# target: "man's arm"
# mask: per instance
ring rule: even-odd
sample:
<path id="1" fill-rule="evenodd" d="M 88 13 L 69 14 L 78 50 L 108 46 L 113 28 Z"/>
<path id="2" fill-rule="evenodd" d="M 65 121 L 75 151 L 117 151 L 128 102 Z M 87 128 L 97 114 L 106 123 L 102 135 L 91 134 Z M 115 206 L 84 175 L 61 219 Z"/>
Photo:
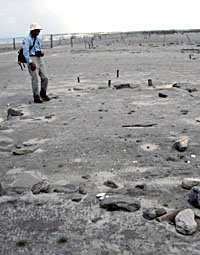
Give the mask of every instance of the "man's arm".
<path id="1" fill-rule="evenodd" d="M 29 49 L 31 45 L 29 44 L 31 44 L 28 38 L 26 38 L 25 40 L 24 38 L 23 45 L 23 54 L 26 60 L 28 65 L 30 65 L 31 70 L 34 71 L 35 71 L 36 67 L 35 63 L 34 63 L 30 57 L 30 54 Z"/>
<path id="2" fill-rule="evenodd" d="M 28 38 L 26 38 L 25 40 L 24 38 L 23 45 L 23 54 L 27 62 L 27 64 L 28 64 L 32 63 L 32 59 L 30 57 L 29 47 L 31 46 L 30 42 Z"/>

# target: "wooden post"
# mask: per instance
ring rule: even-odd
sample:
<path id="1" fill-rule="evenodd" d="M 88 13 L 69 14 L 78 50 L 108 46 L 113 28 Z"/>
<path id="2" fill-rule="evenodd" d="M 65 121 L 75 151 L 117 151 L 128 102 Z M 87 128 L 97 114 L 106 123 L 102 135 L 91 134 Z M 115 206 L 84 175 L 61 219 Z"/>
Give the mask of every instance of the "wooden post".
<path id="1" fill-rule="evenodd" d="M 53 35 L 51 34 L 50 36 L 50 40 L 51 46 L 49 47 L 53 48 Z"/>
<path id="2" fill-rule="evenodd" d="M 117 70 L 117 79 L 119 76 L 119 70 Z"/>
<path id="3" fill-rule="evenodd" d="M 108 87 L 112 86 L 111 85 L 111 80 L 108 80 Z"/>
<path id="4" fill-rule="evenodd" d="M 14 51 L 16 49 L 15 38 L 13 38 L 13 43 Z"/>
<path id="5" fill-rule="evenodd" d="M 77 79 L 78 83 L 80 83 L 80 78 L 78 76 Z"/>
<path id="6" fill-rule="evenodd" d="M 71 48 L 72 46 L 73 48 L 73 37 L 74 36 L 70 37 Z"/>
<path id="7" fill-rule="evenodd" d="M 152 81 L 151 79 L 148 79 L 148 86 L 153 86 Z"/>

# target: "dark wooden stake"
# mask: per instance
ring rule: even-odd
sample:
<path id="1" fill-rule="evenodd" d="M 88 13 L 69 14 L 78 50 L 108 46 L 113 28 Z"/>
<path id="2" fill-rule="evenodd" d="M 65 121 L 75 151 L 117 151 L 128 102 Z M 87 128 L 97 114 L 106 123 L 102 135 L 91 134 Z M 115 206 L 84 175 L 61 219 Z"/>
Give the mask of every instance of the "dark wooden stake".
<path id="1" fill-rule="evenodd" d="M 81 78 L 77 77 L 78 83 L 80 83 L 80 79 Z"/>
<path id="2" fill-rule="evenodd" d="M 73 46 L 73 37 L 70 37 L 70 42 L 72 48 Z"/>
<path id="3" fill-rule="evenodd" d="M 111 80 L 108 80 L 108 87 L 112 86 L 111 85 Z"/>
<path id="4" fill-rule="evenodd" d="M 15 38 L 13 38 L 13 43 L 14 51 L 16 49 Z"/>
<path id="5" fill-rule="evenodd" d="M 151 79 L 148 79 L 148 86 L 153 86 L 152 81 Z"/>
<path id="6" fill-rule="evenodd" d="M 49 47 L 53 48 L 53 35 L 51 33 L 50 38 L 51 46 Z"/>
<path id="7" fill-rule="evenodd" d="M 117 70 L 117 79 L 119 76 L 119 70 Z"/>
<path id="8" fill-rule="evenodd" d="M 182 210 L 184 209 L 176 209 L 178 210 L 174 210 L 163 215 L 157 218 L 156 220 L 160 222 L 167 221 L 173 221 L 178 213 Z"/>

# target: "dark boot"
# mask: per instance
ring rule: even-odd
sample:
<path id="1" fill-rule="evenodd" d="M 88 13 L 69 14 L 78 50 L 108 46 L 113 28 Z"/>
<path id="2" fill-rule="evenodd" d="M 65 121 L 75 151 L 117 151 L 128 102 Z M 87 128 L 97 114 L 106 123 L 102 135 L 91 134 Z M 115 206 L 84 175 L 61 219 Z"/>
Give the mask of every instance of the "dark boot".
<path id="1" fill-rule="evenodd" d="M 42 103 L 42 100 L 41 100 L 39 95 L 34 95 L 34 103 Z"/>
<path id="2" fill-rule="evenodd" d="M 46 101 L 50 101 L 50 97 L 46 95 L 46 91 L 43 89 L 41 89 L 40 95 L 43 100 Z"/>

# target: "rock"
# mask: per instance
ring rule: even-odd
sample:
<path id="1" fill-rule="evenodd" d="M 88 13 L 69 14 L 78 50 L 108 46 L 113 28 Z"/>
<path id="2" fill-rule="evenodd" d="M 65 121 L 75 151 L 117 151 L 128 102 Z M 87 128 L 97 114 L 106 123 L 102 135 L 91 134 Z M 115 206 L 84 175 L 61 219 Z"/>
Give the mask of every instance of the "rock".
<path id="1" fill-rule="evenodd" d="M 129 128 L 135 128 L 142 127 L 143 128 L 156 126 L 158 124 L 154 123 L 149 123 L 151 124 L 136 124 L 126 125 L 122 125 L 122 127 Z"/>
<path id="2" fill-rule="evenodd" d="M 188 195 L 189 199 L 188 199 L 191 204 L 196 207 L 200 208 L 200 186 L 194 186 L 190 191 Z"/>
<path id="3" fill-rule="evenodd" d="M 87 180 L 91 178 L 91 176 L 89 175 L 85 175 L 83 176 L 82 177 L 82 178 Z"/>
<path id="4" fill-rule="evenodd" d="M 194 210 L 193 208 L 194 215 L 195 213 L 195 218 L 200 219 L 200 210 L 196 208 Z"/>
<path id="5" fill-rule="evenodd" d="M 158 96 L 162 98 L 167 98 L 168 96 L 162 93 L 158 93 Z"/>
<path id="6" fill-rule="evenodd" d="M 80 202 L 82 199 L 82 197 L 74 197 L 70 199 L 74 202 Z"/>
<path id="7" fill-rule="evenodd" d="M 2 118 L 0 118 L 0 124 L 4 122 L 4 119 Z"/>
<path id="8" fill-rule="evenodd" d="M 121 84 L 112 86 L 116 89 L 121 89 L 128 88 L 132 88 L 129 83 L 125 84 Z"/>
<path id="9" fill-rule="evenodd" d="M 118 188 L 118 184 L 117 186 L 112 180 L 107 180 L 108 181 L 104 182 L 104 185 L 110 188 L 114 188 L 112 189 L 117 188 Z"/>
<path id="10" fill-rule="evenodd" d="M 134 187 L 140 189 L 145 189 L 147 185 L 144 183 L 140 184 L 138 184 Z"/>
<path id="11" fill-rule="evenodd" d="M 191 189 L 195 186 L 199 185 L 200 183 L 200 179 L 196 178 L 184 178 L 182 182 L 182 187 L 186 189 Z"/>
<path id="12" fill-rule="evenodd" d="M 176 141 L 173 145 L 173 148 L 179 151 L 180 152 L 182 152 L 186 150 L 188 145 L 189 138 L 187 137 Z"/>
<path id="13" fill-rule="evenodd" d="M 30 153 L 32 153 L 38 149 L 40 147 L 34 146 L 30 146 L 26 147 L 23 147 L 18 149 L 14 151 L 13 152 L 14 155 L 22 155 Z"/>
<path id="14" fill-rule="evenodd" d="M 100 199 L 101 198 L 103 197 L 103 199 L 106 195 L 106 193 L 100 193 L 96 195 L 96 198 Z"/>
<path id="15" fill-rule="evenodd" d="M 137 200 L 124 196 L 115 196 L 110 197 L 105 197 L 100 203 L 100 207 L 106 209 L 110 211 L 118 210 L 122 210 L 126 211 L 133 212 L 140 209 L 140 202 Z"/>
<path id="16" fill-rule="evenodd" d="M 47 193 L 51 193 L 52 190 L 48 181 L 49 180 L 44 180 L 34 185 L 33 186 L 31 189 L 31 190 L 33 194 L 38 194 L 42 192 Z"/>
<path id="17" fill-rule="evenodd" d="M 9 108 L 7 112 L 7 118 L 8 120 L 10 116 L 20 116 L 24 115 L 22 112 L 14 110 L 15 109 Z"/>
<path id="18" fill-rule="evenodd" d="M 152 220 L 165 214 L 166 214 L 166 210 L 163 208 L 151 208 L 147 209 L 147 210 L 143 212 L 143 216 L 145 219 Z"/>
<path id="19" fill-rule="evenodd" d="M 51 119 L 54 115 L 55 117 L 55 114 L 51 114 L 46 116 L 45 115 L 45 119 Z"/>
<path id="20" fill-rule="evenodd" d="M 74 193 L 78 191 L 79 189 L 76 185 L 72 184 L 68 184 L 58 187 L 54 188 L 54 192 L 63 193 Z"/>
<path id="21" fill-rule="evenodd" d="M 186 91 L 190 92 L 188 93 L 197 92 L 197 89 L 195 88 L 186 88 Z"/>
<path id="22" fill-rule="evenodd" d="M 177 232 L 178 232 L 185 235 L 189 235 L 193 234 L 196 230 L 197 226 L 197 224 L 194 218 L 194 211 L 193 213 L 192 209 L 187 209 L 180 211 L 175 218 L 175 224 Z"/>
<path id="23" fill-rule="evenodd" d="M 24 146 L 21 144 L 17 144 L 14 146 L 18 149 L 22 148 Z"/>
<path id="24" fill-rule="evenodd" d="M 96 223 L 100 220 L 102 220 L 102 218 L 101 217 L 97 217 L 91 220 L 92 223 Z"/>
<path id="25" fill-rule="evenodd" d="M 79 186 L 79 193 L 82 194 L 95 193 L 99 192 L 99 191 L 94 183 L 89 180 L 83 183 L 80 183 Z"/>

